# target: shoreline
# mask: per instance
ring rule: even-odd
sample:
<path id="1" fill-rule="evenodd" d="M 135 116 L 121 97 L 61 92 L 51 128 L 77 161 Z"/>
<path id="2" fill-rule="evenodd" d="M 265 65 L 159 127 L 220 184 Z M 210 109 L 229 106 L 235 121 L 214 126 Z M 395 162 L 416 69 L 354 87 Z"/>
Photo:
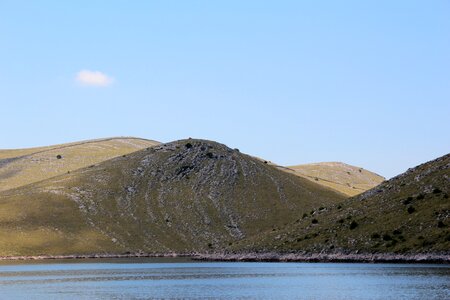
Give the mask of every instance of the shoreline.
<path id="1" fill-rule="evenodd" d="M 369 254 L 365 253 L 360 254 L 356 253 L 351 253 L 347 254 L 341 253 L 281 253 L 270 252 L 266 253 L 244 253 L 214 254 L 201 254 L 193 258 L 194 260 L 209 261 L 225 261 L 248 262 L 298 262 L 321 263 L 405 263 L 418 264 L 422 263 L 443 264 L 450 264 L 450 255 L 448 254 L 427 253 L 419 254 L 406 254 L 384 253 Z"/>
<path id="2" fill-rule="evenodd" d="M 427 253 L 419 254 L 405 254 L 383 253 L 369 254 L 365 253 L 361 254 L 353 253 L 348 254 L 338 253 L 329 254 L 325 253 L 284 253 L 268 252 L 266 253 L 137 253 L 115 254 L 85 254 L 63 255 L 7 256 L 0 256 L 0 261 L 20 261 L 51 260 L 64 260 L 71 259 L 75 260 L 86 259 L 110 259 L 133 258 L 189 258 L 195 261 L 200 261 L 243 262 L 297 262 L 320 263 L 403 263 L 418 264 L 422 263 L 443 264 L 450 264 L 450 254 Z"/>
<path id="3" fill-rule="evenodd" d="M 31 261 L 38 260 L 48 260 L 71 259 L 75 260 L 82 259 L 104 259 L 127 258 L 168 258 L 193 257 L 196 255 L 191 253 L 187 254 L 181 253 L 137 253 L 115 254 L 84 254 L 62 255 L 37 255 L 29 256 L 25 255 L 9 256 L 0 256 L 0 261 L 23 261 L 27 260 Z"/>

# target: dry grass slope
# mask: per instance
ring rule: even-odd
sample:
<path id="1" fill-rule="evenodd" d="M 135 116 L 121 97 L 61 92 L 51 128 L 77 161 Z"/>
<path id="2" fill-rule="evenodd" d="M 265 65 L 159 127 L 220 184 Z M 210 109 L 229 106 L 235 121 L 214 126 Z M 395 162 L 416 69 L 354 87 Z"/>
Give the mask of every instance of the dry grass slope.
<path id="1" fill-rule="evenodd" d="M 0 192 L 0 255 L 73 254 L 143 252 L 182 252 L 219 250 L 264 231 L 278 230 L 307 213 L 314 207 L 328 206 L 344 200 L 343 196 L 308 180 L 294 176 L 221 144 L 209 141 L 189 139 L 160 145 L 135 152 L 46 180 L 18 188 Z"/>
<path id="2" fill-rule="evenodd" d="M 43 180 L 95 164 L 119 156 L 128 154 L 132 152 L 156 145 L 160 143 L 154 141 L 136 138 L 120 137 L 122 138 L 114 138 L 94 140 L 44 147 L 36 148 L 8 150 L 0 150 L 0 191 L 3 191 Z"/>
<path id="3" fill-rule="evenodd" d="M 278 167 L 281 169 L 296 175 L 307 179 L 342 193 L 347 196 L 354 196 L 364 192 L 378 185 L 383 182 L 385 178 L 362 168 L 353 166 L 339 162 L 325 162 L 321 163 L 316 163 L 299 165 L 287 167 Z"/>

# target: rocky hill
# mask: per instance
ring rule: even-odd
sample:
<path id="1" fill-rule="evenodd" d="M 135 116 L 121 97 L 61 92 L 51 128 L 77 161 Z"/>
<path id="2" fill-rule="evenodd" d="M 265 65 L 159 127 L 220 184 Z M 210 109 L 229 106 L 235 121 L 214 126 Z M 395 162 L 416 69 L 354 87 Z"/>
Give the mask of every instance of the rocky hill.
<path id="1" fill-rule="evenodd" d="M 18 187 L 66 173 L 95 164 L 119 156 L 159 144 L 155 141 L 135 138 L 120 137 L 85 141 L 37 148 L 0 150 L 0 191 Z"/>
<path id="2" fill-rule="evenodd" d="M 279 230 L 263 232 L 259 235 L 240 242 L 232 247 L 232 251 L 257 252 L 266 252 L 270 251 L 285 252 L 305 251 L 311 253 L 404 253 L 408 254 L 421 253 L 443 253 L 450 254 L 450 203 L 449 199 L 450 189 L 450 153 L 437 159 L 418 166 L 403 173 L 362 194 L 333 205 L 318 207 L 303 215 L 303 217 Z"/>
<path id="3" fill-rule="evenodd" d="M 0 193 L 0 255 L 38 255 L 139 252 L 169 252 L 214 251 L 233 246 L 236 242 L 263 232 L 277 231 L 318 207 L 330 207 L 335 203 L 343 201 L 345 197 L 312 181 L 289 174 L 261 161 L 215 142 L 190 139 L 155 146 L 115 158 L 45 180 Z M 63 153 L 61 148 L 51 154 Z"/>

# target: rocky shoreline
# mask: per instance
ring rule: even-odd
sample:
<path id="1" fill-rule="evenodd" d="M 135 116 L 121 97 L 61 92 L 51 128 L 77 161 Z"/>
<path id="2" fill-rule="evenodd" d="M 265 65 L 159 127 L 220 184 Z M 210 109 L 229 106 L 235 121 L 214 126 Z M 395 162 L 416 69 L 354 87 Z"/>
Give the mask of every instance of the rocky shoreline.
<path id="1" fill-rule="evenodd" d="M 237 262 L 312 262 L 317 263 L 322 262 L 339 263 L 337 262 L 356 263 L 421 263 L 450 264 L 450 254 L 434 253 L 410 254 L 379 253 L 371 254 L 347 253 L 349 254 L 339 253 L 334 253 L 330 254 L 322 253 L 283 253 L 270 252 L 266 253 L 137 253 L 115 254 L 92 254 L 70 255 L 47 255 L 25 256 L 0 256 L 0 261 L 31 260 L 48 260 L 71 259 L 105 259 L 128 258 L 187 258 L 198 261 L 214 261 Z"/>
<path id="2" fill-rule="evenodd" d="M 165 258 L 188 257 L 193 257 L 196 255 L 191 253 L 187 254 L 181 253 L 136 253 L 114 254 L 106 254 L 104 253 L 100 254 L 85 254 L 63 255 L 45 255 L 25 256 L 27 255 L 19 256 L 0 256 L 0 261 L 13 260 L 48 260 L 71 259 L 104 259 L 127 258 Z"/>
<path id="3" fill-rule="evenodd" d="M 255 262 L 335 262 L 358 263 L 425 263 L 450 264 L 450 254 L 431 253 L 415 254 L 405 254 L 383 253 L 368 254 L 350 253 L 346 254 L 342 253 L 334 253 L 330 254 L 324 253 L 279 253 L 272 252 L 268 253 L 261 253 L 209 254 L 200 254 L 193 258 L 194 260 L 213 261 L 232 261 Z"/>

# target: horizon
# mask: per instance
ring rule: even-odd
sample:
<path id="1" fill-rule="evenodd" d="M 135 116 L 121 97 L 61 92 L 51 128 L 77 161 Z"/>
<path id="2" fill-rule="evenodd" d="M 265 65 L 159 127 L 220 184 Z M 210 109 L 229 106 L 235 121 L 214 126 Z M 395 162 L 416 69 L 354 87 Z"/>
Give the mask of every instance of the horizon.
<path id="1" fill-rule="evenodd" d="M 318 162 L 337 161 L 365 168 L 388 179 L 422 163 L 449 153 L 450 111 L 450 75 L 449 2 L 391 1 L 364 2 L 346 1 L 347 5 L 326 1 L 307 3 L 288 1 L 269 3 L 231 1 L 210 3 L 205 1 L 141 2 L 130 4 L 117 2 L 83 1 L 72 3 L 49 1 L 34 3 L 7 1 L 0 3 L 0 35 L 2 39 L 0 50 L 0 104 L 4 111 L 0 124 L 3 129 L 0 149 L 28 148 L 118 136 L 128 136 L 166 142 L 192 137 L 215 141 L 284 166 Z"/>

